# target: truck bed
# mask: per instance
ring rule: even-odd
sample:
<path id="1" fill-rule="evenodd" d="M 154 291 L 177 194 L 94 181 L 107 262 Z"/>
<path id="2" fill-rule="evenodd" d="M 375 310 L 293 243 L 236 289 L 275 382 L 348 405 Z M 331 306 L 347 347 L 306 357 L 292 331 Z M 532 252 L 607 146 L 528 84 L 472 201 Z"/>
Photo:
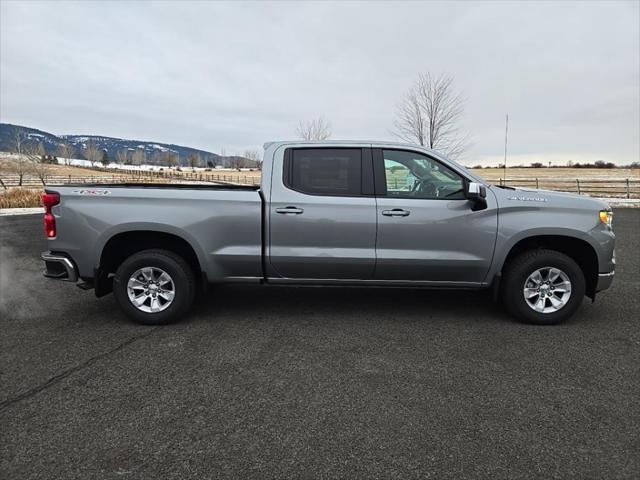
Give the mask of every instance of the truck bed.
<path id="1" fill-rule="evenodd" d="M 260 189 L 259 185 L 218 184 L 191 183 L 68 183 L 59 186 L 61 187 L 88 188 L 121 188 L 172 189 L 221 190 L 236 190 L 255 191 Z M 47 189 L 55 190 L 58 186 L 52 186 Z"/>
<path id="2" fill-rule="evenodd" d="M 95 268 L 100 264 L 100 255 L 109 242 L 116 240 L 123 242 L 119 249 L 135 246 L 142 238 L 149 235 L 157 239 L 158 248 L 170 238 L 178 238 L 187 242 L 192 249 L 209 281 L 232 281 L 237 277 L 241 279 L 262 278 L 262 200 L 259 186 L 238 185 L 182 184 L 110 184 L 92 183 L 46 187 L 47 192 L 60 194 L 60 204 L 52 208 L 59 228 L 52 249 L 68 253 L 77 265 L 81 277 L 93 277 Z"/>

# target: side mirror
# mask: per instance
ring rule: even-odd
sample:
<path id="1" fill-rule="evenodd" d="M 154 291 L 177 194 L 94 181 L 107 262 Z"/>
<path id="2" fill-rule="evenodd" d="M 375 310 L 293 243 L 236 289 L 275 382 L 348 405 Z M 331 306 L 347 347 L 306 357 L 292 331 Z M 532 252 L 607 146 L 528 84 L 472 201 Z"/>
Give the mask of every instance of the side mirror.
<path id="1" fill-rule="evenodd" d="M 486 187 L 479 183 L 473 182 L 469 182 L 467 185 L 466 194 L 466 198 L 470 200 L 475 201 L 486 198 Z"/>
<path id="2" fill-rule="evenodd" d="M 465 193 L 466 198 L 472 203 L 472 211 L 482 210 L 487 208 L 486 195 L 486 187 L 480 183 L 472 182 L 468 182 Z"/>

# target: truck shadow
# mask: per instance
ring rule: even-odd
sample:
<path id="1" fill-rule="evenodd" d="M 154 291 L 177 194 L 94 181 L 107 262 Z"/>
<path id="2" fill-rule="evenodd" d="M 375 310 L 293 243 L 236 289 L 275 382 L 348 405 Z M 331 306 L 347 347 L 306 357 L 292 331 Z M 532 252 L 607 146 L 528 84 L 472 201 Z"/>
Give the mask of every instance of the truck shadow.
<path id="1" fill-rule="evenodd" d="M 394 319 L 410 321 L 421 321 L 425 319 L 475 321 L 512 321 L 499 304 L 493 302 L 490 290 L 468 290 L 460 291 L 399 288 L 355 287 L 226 286 L 211 286 L 207 293 L 199 298 L 190 317 L 192 322 L 199 318 L 261 317 L 294 318 L 306 317 L 327 320 L 349 317 L 372 320 L 379 319 Z"/>

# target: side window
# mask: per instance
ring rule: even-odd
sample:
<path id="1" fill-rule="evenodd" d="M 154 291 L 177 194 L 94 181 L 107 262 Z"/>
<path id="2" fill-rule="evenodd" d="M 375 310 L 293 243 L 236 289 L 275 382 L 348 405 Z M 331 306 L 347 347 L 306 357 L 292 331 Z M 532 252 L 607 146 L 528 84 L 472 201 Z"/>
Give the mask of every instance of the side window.
<path id="1" fill-rule="evenodd" d="M 306 194 L 332 196 L 358 196 L 362 194 L 361 180 L 362 176 L 362 149 L 341 149 L 319 148 L 317 149 L 293 149 L 285 163 L 285 184 L 292 189 Z"/>
<path id="2" fill-rule="evenodd" d="M 385 177 L 388 197 L 430 199 L 464 199 L 464 179 L 453 170 L 433 159 L 416 152 L 393 150 L 383 150 Z"/>

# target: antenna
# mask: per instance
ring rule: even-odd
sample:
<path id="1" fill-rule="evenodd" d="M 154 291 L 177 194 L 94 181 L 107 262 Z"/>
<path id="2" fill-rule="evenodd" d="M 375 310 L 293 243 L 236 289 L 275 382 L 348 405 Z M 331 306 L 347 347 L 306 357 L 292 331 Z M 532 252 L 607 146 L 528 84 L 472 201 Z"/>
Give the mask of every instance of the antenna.
<path id="1" fill-rule="evenodd" d="M 507 161 L 507 147 L 508 125 L 508 114 L 506 114 L 505 127 L 505 132 L 504 153 L 503 174 L 505 186 L 506 185 L 506 181 Z"/>

